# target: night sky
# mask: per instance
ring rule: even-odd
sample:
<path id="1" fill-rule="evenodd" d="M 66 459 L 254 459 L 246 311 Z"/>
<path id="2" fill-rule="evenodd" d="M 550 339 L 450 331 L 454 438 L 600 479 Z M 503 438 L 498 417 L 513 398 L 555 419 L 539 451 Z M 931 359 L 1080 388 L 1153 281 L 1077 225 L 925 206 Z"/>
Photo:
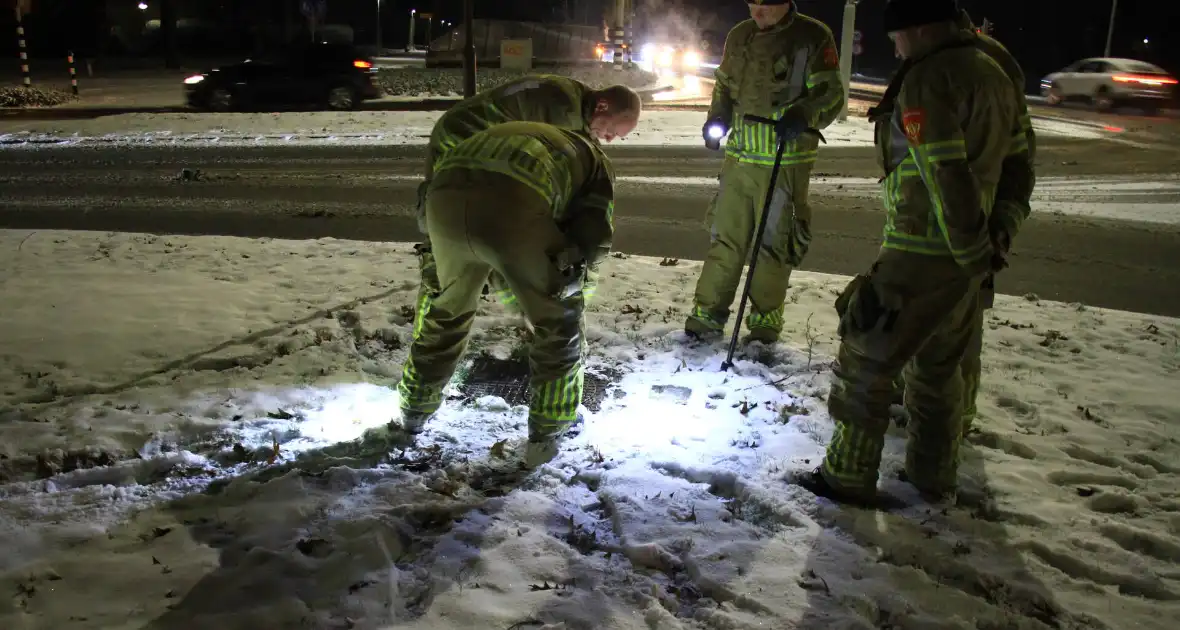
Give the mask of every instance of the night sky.
<path id="1" fill-rule="evenodd" d="M 1079 59 L 1103 54 L 1112 0 L 960 0 L 960 5 L 980 24 L 985 17 L 995 24 L 994 33 L 1020 60 L 1032 85 L 1045 74 L 1059 69 Z M 1180 38 L 1169 32 L 1169 25 L 1180 24 L 1180 0 L 1119 0 L 1112 54 L 1154 62 L 1173 72 L 1180 72 Z M 860 0 L 857 25 L 864 33 L 865 54 L 858 60 L 858 70 L 880 75 L 888 74 L 896 65 L 889 42 L 879 27 L 884 0 Z M 601 14 L 603 0 L 477 0 L 477 15 L 491 17 L 542 19 L 558 15 L 566 4 L 575 7 L 575 18 L 585 11 Z M 686 5 L 715 16 L 722 32 L 748 15 L 745 3 L 738 0 L 635 0 L 641 8 Z M 841 25 L 843 0 L 798 0 L 800 10 L 824 21 L 838 34 Z M 459 0 L 439 0 L 440 9 L 458 16 Z M 396 0 L 407 7 L 414 3 L 427 4 L 431 0 Z"/>
<path id="2" fill-rule="evenodd" d="M 994 35 L 1010 48 L 1025 68 L 1030 88 L 1035 88 L 1040 77 L 1085 57 L 1102 56 L 1112 0 L 959 0 L 978 24 L 986 17 L 995 24 Z M 1180 23 L 1180 0 L 1120 0 L 1112 54 L 1155 62 L 1174 73 L 1180 72 L 1180 37 L 1169 37 L 1168 26 Z M 25 28 L 30 34 L 29 48 L 35 56 L 57 56 L 65 48 L 87 51 L 99 30 L 101 6 L 132 7 L 136 0 L 35 0 L 38 9 Z M 609 0 L 476 0 L 476 18 L 518 19 L 600 24 L 605 6 L 614 4 Z M 749 14 L 742 0 L 635 0 L 639 14 L 662 15 L 677 7 L 688 7 L 680 21 L 700 29 L 719 46 L 726 31 Z M 232 24 L 240 31 L 270 27 L 282 20 L 282 6 L 288 3 L 288 13 L 297 16 L 294 0 L 175 0 L 214 13 L 220 7 L 222 22 Z M 884 78 L 897 66 L 889 42 L 879 26 L 884 0 L 861 0 L 857 25 L 863 32 L 864 54 L 856 59 L 857 71 Z M 404 46 L 410 8 L 434 12 L 439 28 L 442 20 L 459 21 L 463 0 L 380 0 L 386 43 Z M 370 43 L 375 37 L 372 18 L 378 0 L 327 0 L 330 22 L 353 25 L 358 43 Z M 827 23 L 839 37 L 844 0 L 798 0 L 801 10 Z M 0 39 L 0 50 L 9 50 L 15 64 L 15 35 Z M 11 12 L 0 13 L 0 25 L 11 33 Z"/>

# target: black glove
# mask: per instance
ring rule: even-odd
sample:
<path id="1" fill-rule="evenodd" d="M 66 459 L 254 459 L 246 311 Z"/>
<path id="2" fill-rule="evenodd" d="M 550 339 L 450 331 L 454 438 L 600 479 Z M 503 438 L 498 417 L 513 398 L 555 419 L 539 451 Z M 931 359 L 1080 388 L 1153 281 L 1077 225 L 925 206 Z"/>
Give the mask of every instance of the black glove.
<path id="1" fill-rule="evenodd" d="M 807 131 L 810 125 L 801 107 L 792 107 L 783 114 L 781 118 L 775 121 L 775 131 L 778 138 L 790 141 L 796 138 L 806 131 Z"/>
<path id="2" fill-rule="evenodd" d="M 998 272 L 1009 266 L 1008 259 L 1011 242 L 1010 237 L 1005 230 L 998 230 L 991 235 L 993 249 L 993 253 L 991 261 L 992 273 Z"/>
<path id="3" fill-rule="evenodd" d="M 702 129 L 702 135 L 704 139 L 706 147 L 711 150 L 720 150 L 722 139 L 728 131 L 728 125 L 723 118 L 714 118 L 707 121 Z"/>
<path id="4" fill-rule="evenodd" d="M 562 279 L 558 297 L 563 300 L 573 296 L 583 291 L 587 265 L 586 257 L 576 245 L 571 245 L 564 250 L 550 256 L 551 260 L 561 275 Z"/>

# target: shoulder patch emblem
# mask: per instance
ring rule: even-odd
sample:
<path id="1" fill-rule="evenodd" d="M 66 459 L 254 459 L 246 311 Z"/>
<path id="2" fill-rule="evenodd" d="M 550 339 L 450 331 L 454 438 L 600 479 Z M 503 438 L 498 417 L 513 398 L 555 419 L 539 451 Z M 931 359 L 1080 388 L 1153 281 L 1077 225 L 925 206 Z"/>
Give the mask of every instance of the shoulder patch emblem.
<path id="1" fill-rule="evenodd" d="M 829 66 L 839 66 L 839 56 L 835 46 L 828 46 L 823 50 L 825 64 Z"/>
<path id="2" fill-rule="evenodd" d="M 914 144 L 921 144 L 924 132 L 926 113 L 924 109 L 919 108 L 905 109 L 902 114 L 902 125 L 907 138 Z"/>

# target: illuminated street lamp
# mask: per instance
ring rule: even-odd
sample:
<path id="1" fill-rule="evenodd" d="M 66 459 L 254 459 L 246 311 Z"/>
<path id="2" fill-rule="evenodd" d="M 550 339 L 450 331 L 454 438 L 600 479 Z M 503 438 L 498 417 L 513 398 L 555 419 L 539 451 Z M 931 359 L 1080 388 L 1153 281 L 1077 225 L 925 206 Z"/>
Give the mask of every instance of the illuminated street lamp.
<path id="1" fill-rule="evenodd" d="M 138 9 L 142 11 L 148 9 L 148 4 L 145 2 L 139 2 L 137 6 Z"/>
<path id="2" fill-rule="evenodd" d="M 409 30 L 409 34 L 407 46 L 407 50 L 414 50 L 415 26 L 416 9 L 411 9 L 410 13 Z"/>
<path id="3" fill-rule="evenodd" d="M 382 44 L 381 15 L 381 0 L 376 0 L 376 47 L 378 50 L 378 54 L 381 54 Z"/>

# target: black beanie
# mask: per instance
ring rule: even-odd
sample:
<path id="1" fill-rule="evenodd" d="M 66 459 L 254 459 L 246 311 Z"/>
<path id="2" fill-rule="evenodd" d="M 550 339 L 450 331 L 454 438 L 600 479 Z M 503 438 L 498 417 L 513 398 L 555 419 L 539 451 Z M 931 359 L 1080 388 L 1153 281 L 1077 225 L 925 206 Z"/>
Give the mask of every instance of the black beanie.
<path id="1" fill-rule="evenodd" d="M 883 20 L 885 31 L 889 33 L 923 25 L 941 22 L 952 22 L 958 19 L 959 11 L 956 0 L 889 0 L 885 8 Z"/>
<path id="2" fill-rule="evenodd" d="M 766 6 L 779 5 L 783 5 L 788 4 L 791 0 L 746 0 L 747 4 L 756 5 Z"/>

